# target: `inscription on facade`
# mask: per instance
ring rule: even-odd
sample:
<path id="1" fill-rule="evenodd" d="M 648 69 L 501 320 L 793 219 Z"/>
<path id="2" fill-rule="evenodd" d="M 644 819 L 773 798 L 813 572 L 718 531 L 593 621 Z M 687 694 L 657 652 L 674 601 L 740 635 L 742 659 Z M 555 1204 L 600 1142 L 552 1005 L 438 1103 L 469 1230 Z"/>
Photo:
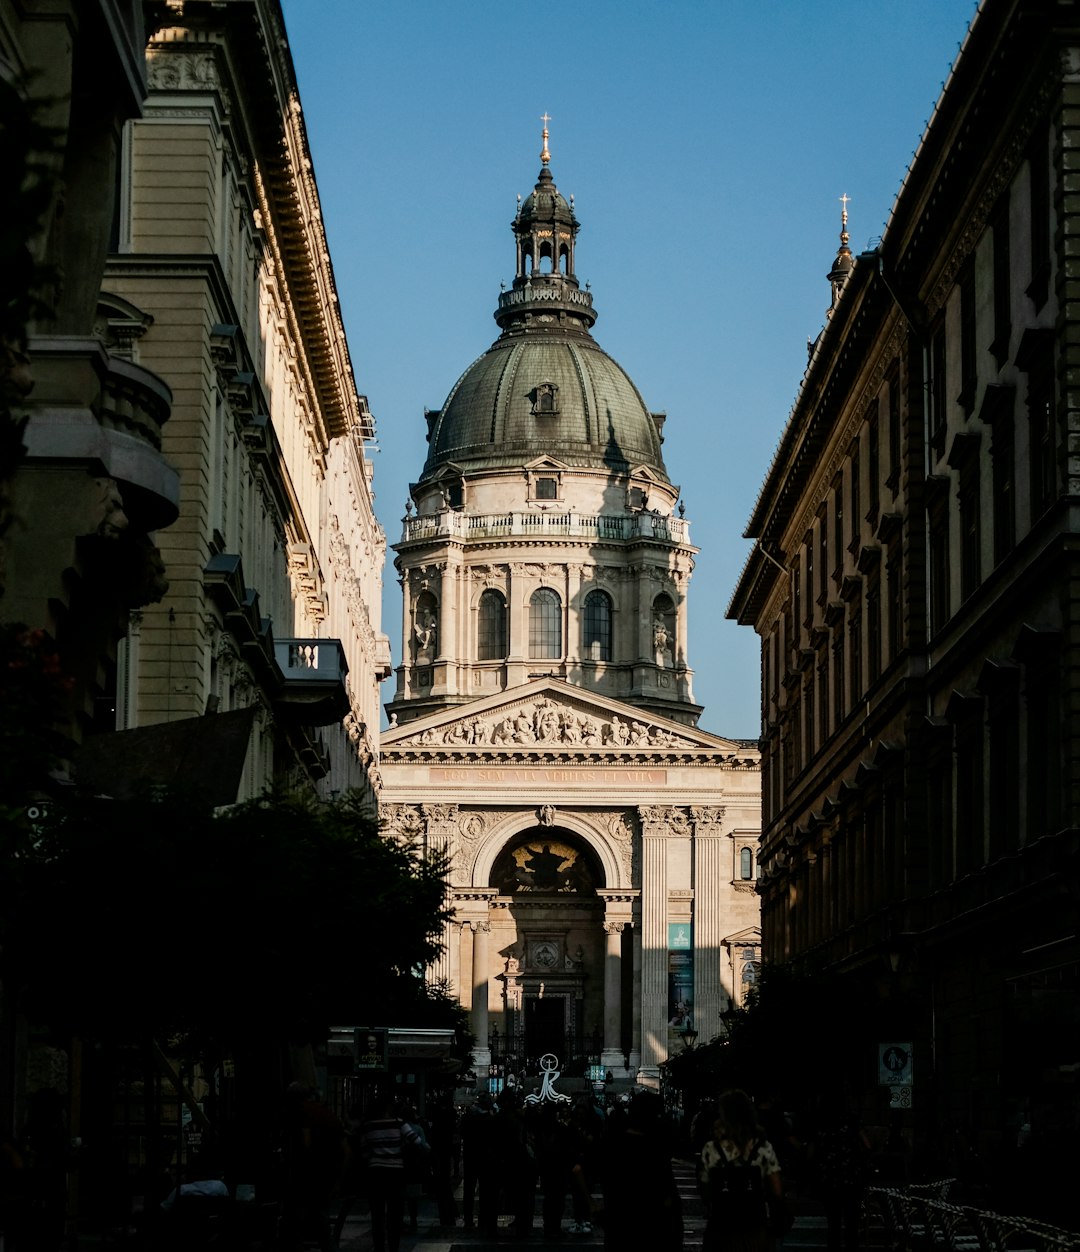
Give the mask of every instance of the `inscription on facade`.
<path id="1" fill-rule="evenodd" d="M 577 784 L 607 786 L 664 786 L 667 781 L 667 770 L 651 768 L 607 768 L 500 767 L 484 768 L 431 766 L 428 771 L 430 783 L 450 783 L 500 785 L 533 784 L 572 785 Z"/>

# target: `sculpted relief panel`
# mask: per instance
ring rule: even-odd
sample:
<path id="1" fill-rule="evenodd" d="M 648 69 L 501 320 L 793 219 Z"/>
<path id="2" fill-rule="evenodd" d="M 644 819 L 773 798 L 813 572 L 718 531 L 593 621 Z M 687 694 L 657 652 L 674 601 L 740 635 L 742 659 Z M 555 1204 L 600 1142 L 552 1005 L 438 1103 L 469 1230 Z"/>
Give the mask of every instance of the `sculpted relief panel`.
<path id="1" fill-rule="evenodd" d="M 693 747 L 691 742 L 665 729 L 634 720 L 627 722 L 614 715 L 608 722 L 544 697 L 509 712 L 502 710 L 493 715 L 463 720 L 446 727 L 431 727 L 420 733 L 400 741 L 400 746 L 473 745 L 520 745 L 556 743 L 570 745 L 624 747 Z"/>

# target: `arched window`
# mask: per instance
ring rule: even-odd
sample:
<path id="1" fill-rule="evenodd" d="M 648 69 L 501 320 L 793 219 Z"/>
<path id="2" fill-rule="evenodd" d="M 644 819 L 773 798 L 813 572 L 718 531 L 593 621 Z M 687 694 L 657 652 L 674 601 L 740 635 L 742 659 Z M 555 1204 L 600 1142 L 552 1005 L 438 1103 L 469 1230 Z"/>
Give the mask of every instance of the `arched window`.
<path id="1" fill-rule="evenodd" d="M 479 602 L 478 623 L 478 650 L 477 655 L 479 660 L 500 660 L 506 657 L 506 607 L 504 598 L 499 591 L 488 589 L 481 594 Z"/>
<path id="2" fill-rule="evenodd" d="M 752 850 L 748 847 L 743 847 L 740 851 L 740 879 L 747 881 L 753 879 L 753 855 Z"/>
<path id="3" fill-rule="evenodd" d="M 556 592 L 548 588 L 540 588 L 531 596 L 529 616 L 529 655 L 531 659 L 557 659 L 562 657 L 562 622 L 561 601 Z"/>
<path id="4" fill-rule="evenodd" d="M 588 593 L 584 601 L 583 628 L 583 653 L 586 659 L 610 662 L 612 653 L 612 601 L 608 594 L 599 590 L 593 590 Z"/>

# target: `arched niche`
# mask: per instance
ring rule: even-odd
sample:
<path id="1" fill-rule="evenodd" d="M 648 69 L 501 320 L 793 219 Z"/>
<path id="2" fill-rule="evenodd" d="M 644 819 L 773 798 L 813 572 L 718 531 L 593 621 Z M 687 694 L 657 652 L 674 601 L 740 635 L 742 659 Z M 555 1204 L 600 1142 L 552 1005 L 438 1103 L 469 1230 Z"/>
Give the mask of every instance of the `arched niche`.
<path id="1" fill-rule="evenodd" d="M 519 898 L 527 902 L 540 896 L 595 896 L 597 889 L 605 886 L 603 871 L 590 843 L 556 825 L 537 827 L 512 837 L 506 842 L 494 861 L 490 883 L 501 895 Z"/>
<path id="2" fill-rule="evenodd" d="M 535 808 L 521 812 L 509 814 L 489 831 L 477 850 L 470 872 L 470 883 L 475 886 L 487 887 L 492 880 L 496 862 L 502 852 L 520 836 L 528 835 L 531 843 L 542 843 L 546 827 L 539 824 Z M 622 861 L 608 836 L 580 816 L 568 811 L 558 810 L 551 831 L 553 839 L 557 828 L 575 835 L 588 846 L 595 857 L 604 878 L 597 886 L 626 891 L 632 887 Z"/>

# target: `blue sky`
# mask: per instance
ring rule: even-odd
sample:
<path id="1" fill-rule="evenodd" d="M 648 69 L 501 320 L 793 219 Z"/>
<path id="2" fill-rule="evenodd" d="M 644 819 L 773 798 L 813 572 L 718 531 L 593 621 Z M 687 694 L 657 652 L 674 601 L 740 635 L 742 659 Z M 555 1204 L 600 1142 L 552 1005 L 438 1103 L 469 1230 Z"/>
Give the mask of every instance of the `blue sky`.
<path id="1" fill-rule="evenodd" d="M 375 466 L 376 508 L 392 544 L 398 537 L 409 483 L 418 477 L 425 454 L 423 409 L 440 407 L 457 377 L 494 340 L 498 284 L 512 280 L 515 196 L 529 194 L 539 170 L 541 113 L 550 113 L 552 169 L 560 190 L 577 198 L 579 279 L 590 282 L 599 317 L 593 336 L 632 376 L 649 408 L 668 412 L 664 452 L 670 477 L 681 486 L 699 555 L 691 586 L 689 651 L 704 729 L 750 739 L 759 731 L 759 640 L 723 615 L 751 545 L 741 536 L 806 367 L 806 344 L 822 327 L 840 225 L 840 195 L 849 194 L 851 246 L 858 253 L 880 237 L 898 188 L 975 10 L 974 0 L 560 0 L 551 5 L 421 0 L 282 0 L 358 387 L 369 399 L 379 434 Z M 400 659 L 400 588 L 388 568 L 382 622 Z"/>

